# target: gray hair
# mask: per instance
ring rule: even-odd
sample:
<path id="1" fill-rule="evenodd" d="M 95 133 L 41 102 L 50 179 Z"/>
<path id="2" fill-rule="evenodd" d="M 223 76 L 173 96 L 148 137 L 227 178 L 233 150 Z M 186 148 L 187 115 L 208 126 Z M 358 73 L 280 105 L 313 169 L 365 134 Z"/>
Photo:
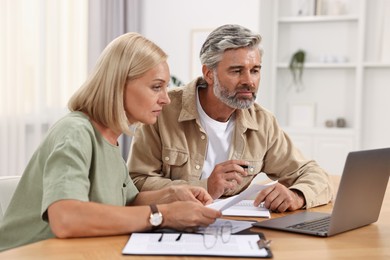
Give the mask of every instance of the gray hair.
<path id="1" fill-rule="evenodd" d="M 259 48 L 261 55 L 263 52 L 262 48 L 260 45 L 262 39 L 260 35 L 253 32 L 243 26 L 231 24 L 227 24 L 219 27 L 210 33 L 203 45 L 200 51 L 200 56 L 201 64 L 205 65 L 211 69 L 215 69 L 219 62 L 221 61 L 223 53 L 227 50 L 231 49 L 235 49 L 247 47 L 255 47 Z"/>

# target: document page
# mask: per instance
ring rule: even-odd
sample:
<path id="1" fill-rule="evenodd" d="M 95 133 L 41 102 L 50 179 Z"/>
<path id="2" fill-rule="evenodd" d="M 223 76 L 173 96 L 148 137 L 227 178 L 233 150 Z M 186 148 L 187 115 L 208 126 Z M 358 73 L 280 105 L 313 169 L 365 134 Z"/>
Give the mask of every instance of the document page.
<path id="1" fill-rule="evenodd" d="M 220 200 L 206 206 L 217 210 L 223 211 L 231 207 L 241 201 L 249 198 L 255 194 L 266 188 L 271 186 L 276 185 L 277 181 L 274 181 L 269 183 L 262 185 L 264 184 L 254 184 L 250 185 L 247 189 L 243 191 L 239 194 L 222 200 Z"/>
<path id="2" fill-rule="evenodd" d="M 121 254 L 142 255 L 188 255 L 218 256 L 241 257 L 269 257 L 269 251 L 263 248 L 259 249 L 258 242 L 260 239 L 259 235 L 255 234 L 251 235 L 231 235 L 230 240 L 224 243 L 219 236 L 213 248 L 206 248 L 204 244 L 204 239 L 202 234 L 184 233 L 166 233 L 162 234 L 158 233 L 133 233 L 124 248 Z"/>
<path id="3" fill-rule="evenodd" d="M 223 210 L 222 213 L 225 216 L 242 216 L 257 217 L 270 218 L 271 216 L 269 209 L 265 208 L 261 203 L 259 207 L 255 207 L 254 204 L 253 206 L 254 200 L 243 200 L 227 209 Z"/>
<path id="4" fill-rule="evenodd" d="M 210 226 L 223 226 L 226 222 L 230 222 L 231 225 L 232 223 L 232 234 L 235 234 L 242 231 L 253 227 L 253 224 L 257 222 L 255 221 L 251 221 L 235 220 L 218 218 L 214 223 L 209 225 Z M 204 233 L 201 231 L 202 229 L 201 227 L 199 231 L 194 231 L 197 233 Z"/>

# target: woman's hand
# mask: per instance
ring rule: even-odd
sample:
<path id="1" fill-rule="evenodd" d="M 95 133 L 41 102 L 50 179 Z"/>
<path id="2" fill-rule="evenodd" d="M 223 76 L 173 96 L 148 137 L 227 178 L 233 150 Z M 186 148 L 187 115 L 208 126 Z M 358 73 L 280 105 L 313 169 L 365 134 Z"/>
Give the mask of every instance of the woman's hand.
<path id="1" fill-rule="evenodd" d="M 189 231 L 196 227 L 203 226 L 207 226 L 215 222 L 216 218 L 218 218 L 222 216 L 221 212 L 214 209 L 209 208 L 199 204 L 200 203 L 185 201 L 178 201 L 168 204 L 158 205 L 158 207 L 161 212 L 163 216 L 163 227 L 168 227 L 180 230 L 187 230 Z"/>
<path id="2" fill-rule="evenodd" d="M 176 186 L 171 186 L 167 188 L 166 188 L 171 196 L 171 201 L 169 202 L 178 201 L 191 201 L 199 203 L 199 202 L 204 205 L 207 205 L 213 202 L 213 200 L 209 193 L 203 188 L 201 187 L 196 186 L 180 185 L 174 185 Z"/>

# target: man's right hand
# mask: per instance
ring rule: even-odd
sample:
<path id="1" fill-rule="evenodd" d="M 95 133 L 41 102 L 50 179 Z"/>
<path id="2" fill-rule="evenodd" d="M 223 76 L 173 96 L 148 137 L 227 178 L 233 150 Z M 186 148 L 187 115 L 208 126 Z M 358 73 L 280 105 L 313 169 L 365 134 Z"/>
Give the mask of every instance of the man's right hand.
<path id="1" fill-rule="evenodd" d="M 217 164 L 209 177 L 207 181 L 207 188 L 209 193 L 213 199 L 217 199 L 223 195 L 225 191 L 235 189 L 242 181 L 242 176 L 247 176 L 248 174 L 241 165 L 248 165 L 248 162 L 244 160 L 229 160 L 218 164 Z"/>

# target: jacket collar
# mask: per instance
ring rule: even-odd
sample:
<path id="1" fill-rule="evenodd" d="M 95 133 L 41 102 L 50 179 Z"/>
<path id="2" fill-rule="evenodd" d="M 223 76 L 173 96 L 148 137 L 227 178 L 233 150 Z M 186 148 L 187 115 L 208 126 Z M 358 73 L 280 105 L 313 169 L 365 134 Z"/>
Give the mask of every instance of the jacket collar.
<path id="1" fill-rule="evenodd" d="M 196 94 L 197 88 L 196 86 L 200 84 L 203 80 L 202 77 L 198 77 L 198 78 L 194 80 L 188 84 L 184 87 L 183 86 L 182 107 L 179 117 L 179 122 L 193 120 L 198 118 L 198 114 L 196 104 Z"/>

